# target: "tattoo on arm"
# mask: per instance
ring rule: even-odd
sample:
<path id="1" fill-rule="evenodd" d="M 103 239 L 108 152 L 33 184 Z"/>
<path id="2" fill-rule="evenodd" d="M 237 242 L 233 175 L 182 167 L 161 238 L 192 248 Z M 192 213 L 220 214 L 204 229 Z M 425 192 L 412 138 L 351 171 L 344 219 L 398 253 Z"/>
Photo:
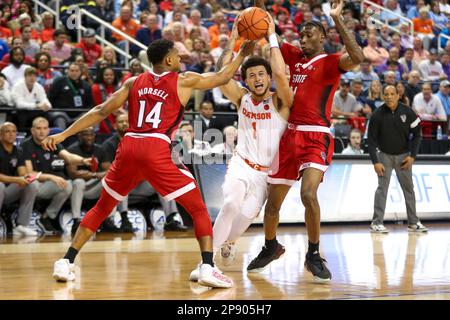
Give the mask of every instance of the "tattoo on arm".
<path id="1" fill-rule="evenodd" d="M 227 46 L 223 51 L 217 62 L 215 71 L 217 72 L 221 70 L 224 64 L 225 64 L 229 63 L 229 61 L 228 61 L 225 63 L 224 62 L 226 55 L 232 50 Z M 229 60 L 231 59 L 227 59 Z"/>
<path id="2" fill-rule="evenodd" d="M 355 65 L 361 63 L 364 59 L 364 55 L 361 49 L 357 43 L 355 38 L 349 29 L 346 27 L 341 17 L 333 19 L 335 20 L 335 25 L 339 33 L 342 38 L 347 51 L 352 61 Z"/>

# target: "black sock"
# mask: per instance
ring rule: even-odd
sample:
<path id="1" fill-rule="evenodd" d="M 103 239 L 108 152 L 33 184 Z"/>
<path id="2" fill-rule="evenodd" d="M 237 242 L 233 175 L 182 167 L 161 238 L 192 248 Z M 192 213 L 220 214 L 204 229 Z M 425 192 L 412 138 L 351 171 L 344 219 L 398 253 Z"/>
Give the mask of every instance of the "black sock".
<path id="1" fill-rule="evenodd" d="M 278 243 L 277 238 L 276 240 L 276 236 L 274 239 L 269 240 L 265 239 L 265 246 L 268 250 L 273 251 L 277 247 Z"/>
<path id="2" fill-rule="evenodd" d="M 74 263 L 74 261 L 79 251 L 72 247 L 69 247 L 69 248 L 65 256 L 64 255 L 64 259 L 68 259 L 70 263 Z"/>
<path id="3" fill-rule="evenodd" d="M 205 251 L 201 253 L 202 257 L 202 260 L 204 264 L 208 264 L 214 267 L 213 256 L 213 252 L 209 252 Z"/>
<path id="4" fill-rule="evenodd" d="M 312 243 L 308 241 L 308 255 L 312 255 L 318 253 L 319 253 L 319 242 L 315 243 Z"/>

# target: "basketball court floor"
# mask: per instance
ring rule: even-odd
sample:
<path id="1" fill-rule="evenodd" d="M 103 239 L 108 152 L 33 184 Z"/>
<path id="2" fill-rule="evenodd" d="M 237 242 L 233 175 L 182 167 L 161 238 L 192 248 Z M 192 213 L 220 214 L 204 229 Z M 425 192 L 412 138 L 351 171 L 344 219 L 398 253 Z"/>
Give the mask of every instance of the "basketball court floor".
<path id="1" fill-rule="evenodd" d="M 70 243 L 70 236 L 57 236 L 38 238 L 10 238 L 0 241 L 0 299 L 78 299 L 197 300 L 220 299 L 256 300 L 377 299 L 450 299 L 450 222 L 427 222 L 430 231 L 426 234 L 412 234 L 407 232 L 405 224 L 386 224 L 391 231 L 388 235 L 371 234 L 367 225 L 322 225 L 321 250 L 333 275 L 332 281 L 327 284 L 316 284 L 303 266 L 307 241 L 305 226 L 280 226 L 278 239 L 286 248 L 286 254 L 260 274 L 248 274 L 245 267 L 258 253 L 264 242 L 262 226 L 253 226 L 238 243 L 238 252 L 235 264 L 229 267 L 222 267 L 219 258 L 218 266 L 234 279 L 235 287 L 230 289 L 209 289 L 188 281 L 189 273 L 196 266 L 200 259 L 197 243 L 192 230 L 186 233 L 167 232 L 161 233 L 150 231 L 143 237 L 130 234 L 99 234 L 84 247 L 76 261 L 76 281 L 69 283 L 57 283 L 51 277 L 54 261 L 63 256 Z"/>

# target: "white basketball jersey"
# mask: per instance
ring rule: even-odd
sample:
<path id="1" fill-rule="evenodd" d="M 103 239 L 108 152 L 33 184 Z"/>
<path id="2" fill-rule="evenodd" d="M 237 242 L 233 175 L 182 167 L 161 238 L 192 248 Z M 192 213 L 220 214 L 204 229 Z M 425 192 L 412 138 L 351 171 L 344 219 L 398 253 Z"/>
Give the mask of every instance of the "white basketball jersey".
<path id="1" fill-rule="evenodd" d="M 273 95 L 259 103 L 253 100 L 249 92 L 242 97 L 240 107 L 238 113 L 239 118 L 238 127 L 238 139 L 236 149 L 237 153 L 242 157 L 256 164 L 268 167 L 270 166 L 279 148 L 279 142 L 287 126 L 287 122 L 280 116 L 275 107 L 272 99 Z"/>

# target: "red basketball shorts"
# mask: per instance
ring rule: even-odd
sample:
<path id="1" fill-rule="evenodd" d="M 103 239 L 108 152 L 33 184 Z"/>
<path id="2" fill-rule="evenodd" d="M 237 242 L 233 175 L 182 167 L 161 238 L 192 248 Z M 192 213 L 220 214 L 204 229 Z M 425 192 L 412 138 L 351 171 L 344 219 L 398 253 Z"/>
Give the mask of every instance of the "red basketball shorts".
<path id="1" fill-rule="evenodd" d="M 169 201 L 174 199 L 198 187 L 197 186 L 195 179 L 187 169 L 180 169 L 172 161 L 169 143 L 161 138 L 153 137 L 139 137 L 125 136 L 117 149 L 116 157 L 102 183 L 106 191 L 116 200 L 121 201 L 140 183 L 144 180 L 147 180 L 159 194 Z"/>
<path id="2" fill-rule="evenodd" d="M 334 149 L 334 140 L 330 133 L 329 128 L 320 126 L 310 126 L 289 124 L 281 139 L 278 154 L 275 158 L 271 166 L 270 173 L 268 179 L 268 183 L 273 184 L 283 184 L 292 186 L 296 181 L 300 179 L 304 169 L 311 168 L 315 168 L 324 172 L 326 171 L 331 163 Z"/>

